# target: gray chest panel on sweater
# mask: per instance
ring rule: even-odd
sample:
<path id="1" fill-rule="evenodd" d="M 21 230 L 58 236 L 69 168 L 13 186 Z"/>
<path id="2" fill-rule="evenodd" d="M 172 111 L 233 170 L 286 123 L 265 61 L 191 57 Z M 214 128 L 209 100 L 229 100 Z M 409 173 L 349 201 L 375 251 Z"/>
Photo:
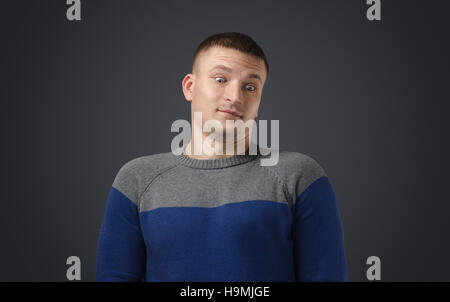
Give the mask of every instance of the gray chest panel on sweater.
<path id="1" fill-rule="evenodd" d="M 140 212 L 153 210 L 162 207 L 215 207 L 231 203 L 258 200 L 263 200 L 284 203 L 292 209 L 296 199 L 312 182 L 326 174 L 320 165 L 312 158 L 304 154 L 295 152 L 281 151 L 279 161 L 275 166 L 261 166 L 260 162 L 261 156 L 238 156 L 213 160 L 198 160 L 190 158 L 184 155 L 176 156 L 169 152 L 139 157 L 131 160 L 121 167 L 114 181 L 113 186 L 123 193 L 134 203 L 138 206 Z"/>
<path id="2" fill-rule="evenodd" d="M 290 206 L 288 198 L 285 193 L 282 182 L 280 181 L 266 169 L 260 167 L 256 161 L 244 164 L 217 170 L 192 169 L 184 166 L 176 166 L 159 175 L 147 188 L 141 196 L 140 203 L 140 211 L 147 211 L 162 207 L 215 207 L 234 202 L 239 202 L 251 200 L 265 200 L 284 203 Z"/>

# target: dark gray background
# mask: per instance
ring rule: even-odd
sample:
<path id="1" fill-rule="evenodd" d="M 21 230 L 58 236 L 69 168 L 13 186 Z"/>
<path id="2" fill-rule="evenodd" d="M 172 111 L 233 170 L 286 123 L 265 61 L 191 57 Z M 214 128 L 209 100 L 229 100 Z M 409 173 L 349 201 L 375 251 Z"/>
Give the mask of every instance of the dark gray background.
<path id="1" fill-rule="evenodd" d="M 181 81 L 190 70 L 194 49 L 209 34 L 226 31 L 240 31 L 253 37 L 264 49 L 271 69 L 262 97 L 259 120 L 280 119 L 280 149 L 305 153 L 318 161 L 328 174 L 336 193 L 343 223 L 350 281 L 366 281 L 366 258 L 374 254 L 381 258 L 381 281 L 450 281 L 449 204 L 448 192 L 449 138 L 449 5 L 444 1 L 382 1 L 382 21 L 366 20 L 366 0 L 330 1 L 82 1 L 81 21 L 69 22 L 66 18 L 66 1 L 10 1 L 1 3 L 1 104 L 2 140 L 0 281 L 66 281 L 66 258 L 73 255 L 81 257 L 81 281 L 93 281 L 98 234 L 109 189 L 119 168 L 134 157 L 170 151 L 170 142 L 176 134 L 169 131 L 175 119 L 190 119 L 190 106 L 182 94 Z"/>

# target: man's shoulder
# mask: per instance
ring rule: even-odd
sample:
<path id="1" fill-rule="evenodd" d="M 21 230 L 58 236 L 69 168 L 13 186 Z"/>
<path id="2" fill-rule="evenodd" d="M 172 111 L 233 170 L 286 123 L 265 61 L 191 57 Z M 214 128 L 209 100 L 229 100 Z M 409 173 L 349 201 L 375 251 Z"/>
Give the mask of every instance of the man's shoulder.
<path id="1" fill-rule="evenodd" d="M 266 167 L 274 172 L 283 180 L 292 196 L 294 198 L 300 194 L 312 183 L 316 180 L 327 175 L 324 169 L 314 157 L 303 153 L 292 151 L 279 150 L 279 159 L 276 165 L 268 166 L 264 166 Z M 268 158 L 271 155 L 267 155 Z"/>
<path id="2" fill-rule="evenodd" d="M 315 158 L 309 155 L 302 153 L 293 151 L 279 150 L 279 158 L 277 164 L 267 167 L 287 176 L 298 176 L 308 174 L 326 175 L 325 171 Z M 266 155 L 262 157 L 270 157 L 270 155 Z"/>
<path id="3" fill-rule="evenodd" d="M 149 169 L 154 170 L 159 170 L 175 164 L 176 162 L 175 156 L 170 152 L 161 153 L 153 154 L 137 157 L 131 159 L 126 161 L 120 168 L 123 172 L 134 173 L 138 173 L 141 171 L 145 171 Z"/>
<path id="4" fill-rule="evenodd" d="M 175 166 L 176 166 L 176 157 L 170 152 L 166 152 L 136 157 L 128 160 L 120 166 L 113 182 L 112 186 L 128 196 L 131 200 L 136 201 L 137 197 L 145 188 L 147 184 L 161 173 Z"/>

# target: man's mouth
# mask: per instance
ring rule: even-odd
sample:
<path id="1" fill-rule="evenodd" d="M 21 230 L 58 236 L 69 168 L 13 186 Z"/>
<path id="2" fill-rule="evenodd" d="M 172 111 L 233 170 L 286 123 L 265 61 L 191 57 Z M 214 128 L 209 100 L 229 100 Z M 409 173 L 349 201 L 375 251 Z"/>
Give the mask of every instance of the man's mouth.
<path id="1" fill-rule="evenodd" d="M 240 118 L 243 116 L 237 112 L 233 110 L 229 110 L 225 109 L 223 110 L 219 109 L 217 110 L 226 114 L 226 115 L 230 117 Z"/>

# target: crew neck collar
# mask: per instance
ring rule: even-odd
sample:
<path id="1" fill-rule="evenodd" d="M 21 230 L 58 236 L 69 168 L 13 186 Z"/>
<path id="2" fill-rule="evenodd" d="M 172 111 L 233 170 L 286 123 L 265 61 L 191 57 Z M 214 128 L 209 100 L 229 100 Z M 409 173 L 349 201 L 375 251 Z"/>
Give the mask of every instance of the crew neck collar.
<path id="1" fill-rule="evenodd" d="M 260 149 L 257 144 L 257 153 L 258 154 L 254 155 L 243 153 L 227 157 L 215 159 L 200 159 L 192 158 L 185 154 L 184 149 L 182 154 L 176 156 L 177 161 L 181 164 L 188 167 L 199 169 L 218 169 L 230 167 L 246 163 L 256 159 L 260 154 Z"/>

